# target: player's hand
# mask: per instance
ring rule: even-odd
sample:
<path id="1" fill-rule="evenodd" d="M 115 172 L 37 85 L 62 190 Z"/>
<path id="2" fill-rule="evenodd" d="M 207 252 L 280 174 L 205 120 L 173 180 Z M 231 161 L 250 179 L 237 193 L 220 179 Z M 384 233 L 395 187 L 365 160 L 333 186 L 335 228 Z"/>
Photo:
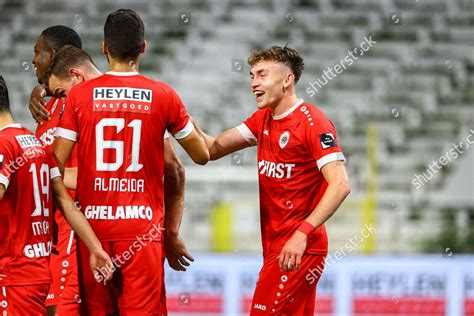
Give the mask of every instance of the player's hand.
<path id="1" fill-rule="evenodd" d="M 278 255 L 280 270 L 287 272 L 297 270 L 301 267 L 301 260 L 307 245 L 307 236 L 303 233 L 297 230 L 293 235 L 285 244 L 279 256 Z"/>
<path id="2" fill-rule="evenodd" d="M 187 250 L 184 241 L 179 235 L 171 236 L 167 234 L 165 236 L 165 247 L 166 255 L 168 262 L 169 266 L 173 269 L 177 271 L 186 271 L 186 267 L 189 267 L 190 265 L 189 261 L 194 262 L 194 259 Z"/>
<path id="3" fill-rule="evenodd" d="M 101 248 L 100 248 L 90 253 L 90 263 L 92 272 L 97 282 L 102 283 L 105 285 L 107 281 L 111 279 L 114 271 L 115 271 L 115 267 L 109 255 Z"/>
<path id="4" fill-rule="evenodd" d="M 50 120 L 50 114 L 45 108 L 46 102 L 45 98 L 47 94 L 46 89 L 44 85 L 37 85 L 32 91 L 30 98 L 29 107 L 30 112 L 37 123 L 41 123 L 41 122 L 46 120 Z"/>

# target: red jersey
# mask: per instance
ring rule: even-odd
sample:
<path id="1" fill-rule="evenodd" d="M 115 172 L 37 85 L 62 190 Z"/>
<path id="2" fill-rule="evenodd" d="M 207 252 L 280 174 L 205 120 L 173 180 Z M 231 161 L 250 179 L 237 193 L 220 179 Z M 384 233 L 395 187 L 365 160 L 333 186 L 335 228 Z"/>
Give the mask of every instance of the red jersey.
<path id="1" fill-rule="evenodd" d="M 40 140 L 48 153 L 52 154 L 55 135 L 60 119 L 64 109 L 65 103 L 62 98 L 53 98 L 45 105 L 45 109 L 49 111 L 51 118 L 49 121 L 45 121 L 37 126 L 36 132 L 35 134 L 38 140 Z M 59 231 L 70 231 L 71 229 L 69 225 L 59 210 L 55 209 L 54 212 L 54 219 L 57 225 Z M 66 165 L 67 168 L 77 167 L 77 151 L 75 147 Z M 72 198 L 75 199 L 75 190 L 68 190 Z"/>
<path id="2" fill-rule="evenodd" d="M 163 213 L 164 136 L 166 129 L 178 139 L 188 136 L 194 128 L 184 106 L 175 91 L 164 83 L 152 80 L 136 73 L 123 73 L 109 72 L 99 77 L 77 85 L 70 92 L 66 100 L 66 106 L 56 135 L 77 142 L 78 150 L 81 154 L 81 158 L 78 162 L 77 198 L 82 210 L 95 232 L 102 241 L 134 240 L 139 236 L 163 227 Z M 161 240 L 160 233 L 154 240 Z"/>
<path id="3" fill-rule="evenodd" d="M 263 250 L 265 256 L 270 253 L 279 252 L 305 219 L 311 214 L 325 192 L 327 184 L 320 170 L 327 163 L 338 160 L 345 161 L 344 156 L 337 142 L 336 132 L 334 126 L 319 109 L 301 100 L 286 112 L 278 116 L 272 116 L 270 108 L 259 110 L 237 128 L 243 137 L 251 144 L 257 142 L 260 201 L 260 210 Z M 315 230 L 308 238 L 306 253 L 311 254 L 326 254 L 328 241 L 324 225 Z"/>
<path id="4" fill-rule="evenodd" d="M 0 286 L 16 285 L 42 284 L 51 282 L 49 267 L 49 257 L 51 250 L 51 223 L 52 191 L 49 179 L 60 176 L 59 170 L 56 166 L 52 157 L 46 151 L 42 145 L 32 133 L 18 124 L 7 126 L 0 130 L 0 183 L 6 187 L 6 192 L 0 203 Z"/>

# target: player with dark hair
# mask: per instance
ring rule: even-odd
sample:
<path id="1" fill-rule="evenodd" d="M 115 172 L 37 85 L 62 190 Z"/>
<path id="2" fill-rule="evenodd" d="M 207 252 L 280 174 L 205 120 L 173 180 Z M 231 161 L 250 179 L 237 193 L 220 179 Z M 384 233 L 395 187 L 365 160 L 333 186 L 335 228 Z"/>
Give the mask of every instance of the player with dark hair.
<path id="1" fill-rule="evenodd" d="M 31 95 L 29 107 L 32 114 L 37 123 L 52 119 L 51 118 L 51 107 L 53 102 L 48 102 L 43 98 L 50 94 L 46 86 L 44 84 L 44 74 L 50 62 L 54 57 L 55 53 L 61 48 L 66 45 L 71 45 L 82 49 L 82 41 L 79 35 L 72 29 L 66 26 L 60 25 L 55 25 L 47 28 L 41 33 L 36 42 L 34 49 L 34 55 L 32 62 L 35 67 L 39 85 L 34 88 Z"/>
<path id="2" fill-rule="evenodd" d="M 72 29 L 68 27 L 60 25 L 57 25 L 46 28 L 39 37 L 35 45 L 35 55 L 32 61 L 36 68 L 37 75 L 39 83 L 44 83 L 43 77 L 44 73 L 48 66 L 50 61 L 54 58 L 55 53 L 60 49 L 66 45 L 71 45 L 82 49 L 82 41 L 79 35 Z"/>
<path id="3" fill-rule="evenodd" d="M 4 79 L 0 75 L 0 216 L 1 220 L 0 225 L 0 300 L 2 304 L 3 315 L 46 315 L 45 302 L 51 282 L 49 263 L 49 258 L 52 248 L 51 217 L 53 190 L 56 204 L 90 251 L 90 266 L 94 273 L 104 272 L 103 276 L 95 275 L 96 279 L 110 280 L 112 274 L 104 268 L 111 264 L 111 259 L 105 252 L 84 216 L 78 209 L 65 188 L 58 168 L 53 158 L 32 133 L 14 122 L 11 114 L 7 88 Z"/>
<path id="4" fill-rule="evenodd" d="M 51 95 L 45 83 L 45 73 L 50 63 L 61 48 L 66 45 L 72 45 L 80 49 L 82 45 L 81 37 L 72 29 L 61 25 L 57 25 L 46 28 L 37 39 L 34 49 L 35 54 L 32 61 L 35 66 L 37 79 L 40 84 L 33 89 L 30 104 L 30 109 L 38 122 L 42 115 L 35 114 L 33 108 L 41 108 L 43 104 L 48 115 L 48 119 L 38 124 L 35 134 L 45 147 L 48 152 L 52 153 L 55 131 L 59 123 L 60 116 L 64 107 L 64 101 L 60 98 L 52 97 L 47 103 L 44 99 L 47 94 Z M 49 315 L 78 315 L 80 310 L 80 302 L 81 302 L 77 270 L 76 244 L 74 232 L 67 223 L 61 213 L 53 209 L 53 251 L 51 257 L 51 270 L 53 281 L 50 288 L 46 303 Z M 68 162 L 64 175 L 64 182 L 70 193 L 71 197 L 75 199 L 75 191 L 77 171 L 77 152 L 74 152 Z"/>
<path id="5" fill-rule="evenodd" d="M 296 97 L 295 88 L 304 68 L 303 60 L 296 51 L 290 48 L 273 46 L 269 49 L 253 52 L 248 61 L 251 67 L 251 88 L 256 98 L 258 110 L 238 127 L 226 131 L 215 138 L 205 134 L 196 126 L 206 139 L 212 161 L 238 150 L 251 146 L 258 146 L 258 162 L 261 222 L 264 263 L 260 272 L 251 308 L 251 315 L 314 315 L 316 284 L 320 277 L 307 280 L 309 269 L 323 270 L 328 244 L 324 223 L 333 215 L 351 190 L 343 162 L 345 158 L 339 146 L 334 126 L 318 108 Z"/>
<path id="6" fill-rule="evenodd" d="M 107 48 L 107 52 L 116 60 L 127 62 L 133 61 L 138 58 L 143 49 L 143 46 L 145 42 L 144 35 L 144 25 L 141 19 L 133 10 L 121 9 L 110 14 L 107 18 L 104 28 L 104 42 Z"/>
<path id="7" fill-rule="evenodd" d="M 119 10 L 108 15 L 104 30 L 103 52 L 109 61 L 109 72 L 96 78 L 78 84 L 69 91 L 66 101 L 66 107 L 56 134 L 54 154 L 60 168 L 64 168 L 65 163 L 76 144 L 83 157 L 80 161 L 77 185 L 78 199 L 91 225 L 101 241 L 114 258 L 124 258 L 126 261 L 115 262 L 119 271 L 106 287 L 96 283 L 89 271 L 82 271 L 83 305 L 88 315 L 102 315 L 117 312 L 124 315 L 166 314 L 166 305 L 164 285 L 164 260 L 162 231 L 164 230 L 167 238 L 179 238 L 176 234 L 180 221 L 168 222 L 164 219 L 163 204 L 164 145 L 163 136 L 167 129 L 197 164 L 207 164 L 209 153 L 206 143 L 197 133 L 182 102 L 174 90 L 166 84 L 144 77 L 138 73 L 139 55 L 145 51 L 144 28 L 139 16 L 133 10 Z M 137 238 L 147 237 L 146 247 L 141 247 Z M 80 257 L 86 250 L 79 245 Z"/>
<path id="8" fill-rule="evenodd" d="M 166 131 L 164 145 L 164 188 L 165 210 L 165 227 L 169 233 L 165 235 L 165 243 L 166 257 L 170 266 L 175 270 L 180 271 L 186 271 L 186 267 L 190 265 L 185 259 L 192 261 L 194 260 L 187 250 L 184 242 L 179 236 L 179 227 L 183 215 L 184 201 L 184 169 L 177 155 L 168 133 Z M 85 52 L 73 46 L 67 45 L 59 51 L 51 62 L 45 77 L 48 85 L 53 95 L 57 97 L 66 97 L 71 89 L 76 85 L 85 81 L 97 78 L 103 74 L 96 67 L 89 55 Z"/>

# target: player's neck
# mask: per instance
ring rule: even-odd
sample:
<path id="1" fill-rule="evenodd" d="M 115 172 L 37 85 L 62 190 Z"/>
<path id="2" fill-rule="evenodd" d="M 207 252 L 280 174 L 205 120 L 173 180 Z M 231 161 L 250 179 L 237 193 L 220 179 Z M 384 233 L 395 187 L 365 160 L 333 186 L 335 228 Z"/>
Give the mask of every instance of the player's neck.
<path id="1" fill-rule="evenodd" d="M 110 59 L 109 62 L 109 71 L 116 72 L 138 72 L 139 70 L 139 64 L 138 60 L 136 61 L 125 62 L 112 59 Z"/>
<path id="2" fill-rule="evenodd" d="M 272 115 L 274 116 L 278 116 L 286 112 L 287 111 L 299 101 L 295 94 L 283 97 L 276 107 L 272 108 Z"/>
<path id="3" fill-rule="evenodd" d="M 10 125 L 15 123 L 10 113 L 8 112 L 0 112 L 0 129 L 6 127 L 4 126 Z"/>
<path id="4" fill-rule="evenodd" d="M 89 72 L 85 73 L 85 81 L 91 80 L 101 76 L 103 73 L 97 69 L 95 69 Z"/>

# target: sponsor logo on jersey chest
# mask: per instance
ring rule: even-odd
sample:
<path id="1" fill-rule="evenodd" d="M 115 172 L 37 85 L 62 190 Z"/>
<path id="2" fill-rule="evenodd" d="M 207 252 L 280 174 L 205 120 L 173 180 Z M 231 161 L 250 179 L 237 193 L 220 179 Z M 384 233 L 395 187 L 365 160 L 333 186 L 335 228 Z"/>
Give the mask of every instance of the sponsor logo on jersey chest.
<path id="1" fill-rule="evenodd" d="M 151 114 L 152 94 L 152 90 L 148 89 L 144 89 L 124 87 L 98 87 L 93 89 L 93 111 L 98 112 L 128 112 L 146 114 Z"/>
<path id="2" fill-rule="evenodd" d="M 260 160 L 258 163 L 258 167 L 259 173 L 260 175 L 264 175 L 271 178 L 275 178 L 279 179 L 286 178 L 291 178 L 292 169 L 295 167 L 295 164 L 283 163 L 277 163 L 269 161 L 264 160 Z"/>

